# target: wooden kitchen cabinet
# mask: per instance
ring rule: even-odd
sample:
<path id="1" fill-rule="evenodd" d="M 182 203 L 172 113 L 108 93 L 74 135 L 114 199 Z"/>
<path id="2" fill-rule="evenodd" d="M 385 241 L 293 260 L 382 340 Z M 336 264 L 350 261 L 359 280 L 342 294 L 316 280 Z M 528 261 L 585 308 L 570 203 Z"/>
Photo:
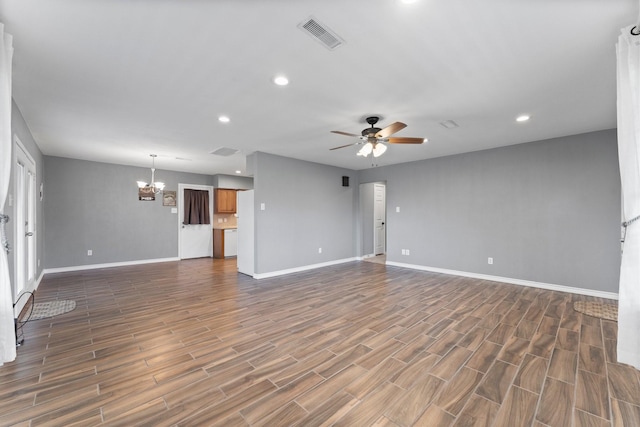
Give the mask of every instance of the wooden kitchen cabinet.
<path id="1" fill-rule="evenodd" d="M 213 258 L 222 259 L 226 257 L 230 257 L 237 256 L 237 230 L 235 229 L 213 229 Z"/>
<path id="2" fill-rule="evenodd" d="M 229 189 L 217 188 L 214 192 L 214 213 L 219 214 L 236 214 L 236 189 Z"/>
<path id="3" fill-rule="evenodd" d="M 220 229 L 213 229 L 213 254 L 214 258 L 220 259 L 224 259 L 224 230 Z"/>

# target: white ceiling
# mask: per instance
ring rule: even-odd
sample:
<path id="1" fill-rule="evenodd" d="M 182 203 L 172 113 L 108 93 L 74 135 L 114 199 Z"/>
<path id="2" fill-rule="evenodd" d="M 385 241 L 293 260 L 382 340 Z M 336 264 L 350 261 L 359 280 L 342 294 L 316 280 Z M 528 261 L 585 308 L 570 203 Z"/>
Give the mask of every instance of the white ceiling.
<path id="1" fill-rule="evenodd" d="M 381 115 L 380 128 L 399 120 L 409 125 L 394 136 L 428 137 L 430 142 L 418 146 L 392 145 L 376 162 L 380 166 L 616 127 L 615 43 L 620 29 L 633 23 L 638 15 L 638 0 L 420 0 L 414 5 L 403 5 L 397 0 L 132 0 L 0 0 L 0 20 L 14 37 L 13 96 L 43 154 L 139 166 L 150 166 L 149 153 L 158 153 L 156 168 L 212 174 L 232 174 L 238 169 L 245 171 L 245 155 L 258 151 L 353 169 L 371 168 L 372 160 L 356 156 L 357 146 L 332 151 L 328 149 L 358 140 L 330 133 L 334 129 L 358 134 L 366 126 L 365 115 Z M 331 52 L 297 27 L 311 16 L 343 37 L 345 44 Z M 223 146 L 241 150 L 229 158 L 208 153 Z M 287 87 L 274 86 L 272 78 L 282 72 L 291 80 Z M 449 131 L 438 123 L 453 119 L 460 127 Z M 516 115 L 531 114 L 530 122 L 515 123 Z M 224 113 L 232 119 L 227 125 L 219 122 L 217 118 Z"/>

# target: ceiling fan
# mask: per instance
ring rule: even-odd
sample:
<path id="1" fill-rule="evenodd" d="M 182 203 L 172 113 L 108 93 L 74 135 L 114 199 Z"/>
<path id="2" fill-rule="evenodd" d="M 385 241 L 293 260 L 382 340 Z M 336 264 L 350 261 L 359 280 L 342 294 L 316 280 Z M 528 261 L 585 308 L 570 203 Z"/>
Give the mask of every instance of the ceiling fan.
<path id="1" fill-rule="evenodd" d="M 383 143 L 398 144 L 421 144 L 427 141 L 427 138 L 402 137 L 392 137 L 390 136 L 405 128 L 407 125 L 401 122 L 396 122 L 382 129 L 375 127 L 380 118 L 376 116 L 366 117 L 366 122 L 372 126 L 361 131 L 361 135 L 340 131 L 330 131 L 334 133 L 351 137 L 359 138 L 361 141 L 332 148 L 329 150 L 336 150 L 354 145 L 365 144 L 356 155 L 367 157 L 372 152 L 374 157 L 378 157 L 384 153 L 387 148 Z"/>

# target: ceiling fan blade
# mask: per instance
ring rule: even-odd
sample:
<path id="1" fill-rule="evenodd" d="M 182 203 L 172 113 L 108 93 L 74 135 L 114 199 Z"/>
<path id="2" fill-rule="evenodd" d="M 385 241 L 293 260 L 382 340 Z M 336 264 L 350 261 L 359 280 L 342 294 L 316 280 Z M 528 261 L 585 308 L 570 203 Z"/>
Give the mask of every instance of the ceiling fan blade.
<path id="1" fill-rule="evenodd" d="M 330 132 L 334 133 L 347 136 L 354 137 L 359 137 L 361 136 L 356 134 L 340 131 L 332 131 Z"/>
<path id="2" fill-rule="evenodd" d="M 390 137 L 392 138 L 388 138 L 386 142 L 393 144 L 421 144 L 425 142 L 425 138 L 403 137 Z"/>
<path id="3" fill-rule="evenodd" d="M 396 122 L 382 129 L 374 135 L 378 138 L 386 138 L 395 133 L 405 128 L 407 125 L 401 122 Z"/>
<path id="4" fill-rule="evenodd" d="M 336 147 L 332 148 L 330 148 L 330 150 L 334 150 L 343 148 L 348 147 L 359 143 L 351 143 L 353 144 L 349 144 Z"/>

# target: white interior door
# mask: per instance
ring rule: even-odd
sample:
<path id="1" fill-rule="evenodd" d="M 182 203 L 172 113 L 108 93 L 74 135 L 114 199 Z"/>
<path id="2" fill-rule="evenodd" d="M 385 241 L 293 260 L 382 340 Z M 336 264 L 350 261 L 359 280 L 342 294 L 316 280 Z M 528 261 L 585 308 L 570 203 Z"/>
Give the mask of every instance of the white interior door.
<path id="1" fill-rule="evenodd" d="M 178 205 L 179 248 L 179 258 L 184 259 L 208 257 L 212 257 L 213 253 L 213 187 L 211 186 L 188 184 L 179 184 Z M 184 189 L 205 190 L 209 191 L 209 211 L 211 220 L 211 224 L 191 224 L 187 225 L 183 224 L 184 218 Z"/>
<path id="2" fill-rule="evenodd" d="M 374 253 L 378 255 L 386 253 L 386 231 L 385 227 L 386 217 L 386 188 L 384 184 L 375 184 L 374 187 Z"/>
<path id="3" fill-rule="evenodd" d="M 238 191 L 237 195 L 237 267 L 239 272 L 245 274 L 252 276 L 254 275 L 254 190 Z"/>
<path id="4" fill-rule="evenodd" d="M 36 170 L 35 161 L 16 138 L 15 150 L 16 156 L 16 164 L 14 180 L 15 184 L 15 198 L 16 208 L 15 231 L 15 297 L 19 296 L 24 291 L 30 291 L 34 289 L 36 269 L 36 217 L 35 213 L 36 207 Z"/>

